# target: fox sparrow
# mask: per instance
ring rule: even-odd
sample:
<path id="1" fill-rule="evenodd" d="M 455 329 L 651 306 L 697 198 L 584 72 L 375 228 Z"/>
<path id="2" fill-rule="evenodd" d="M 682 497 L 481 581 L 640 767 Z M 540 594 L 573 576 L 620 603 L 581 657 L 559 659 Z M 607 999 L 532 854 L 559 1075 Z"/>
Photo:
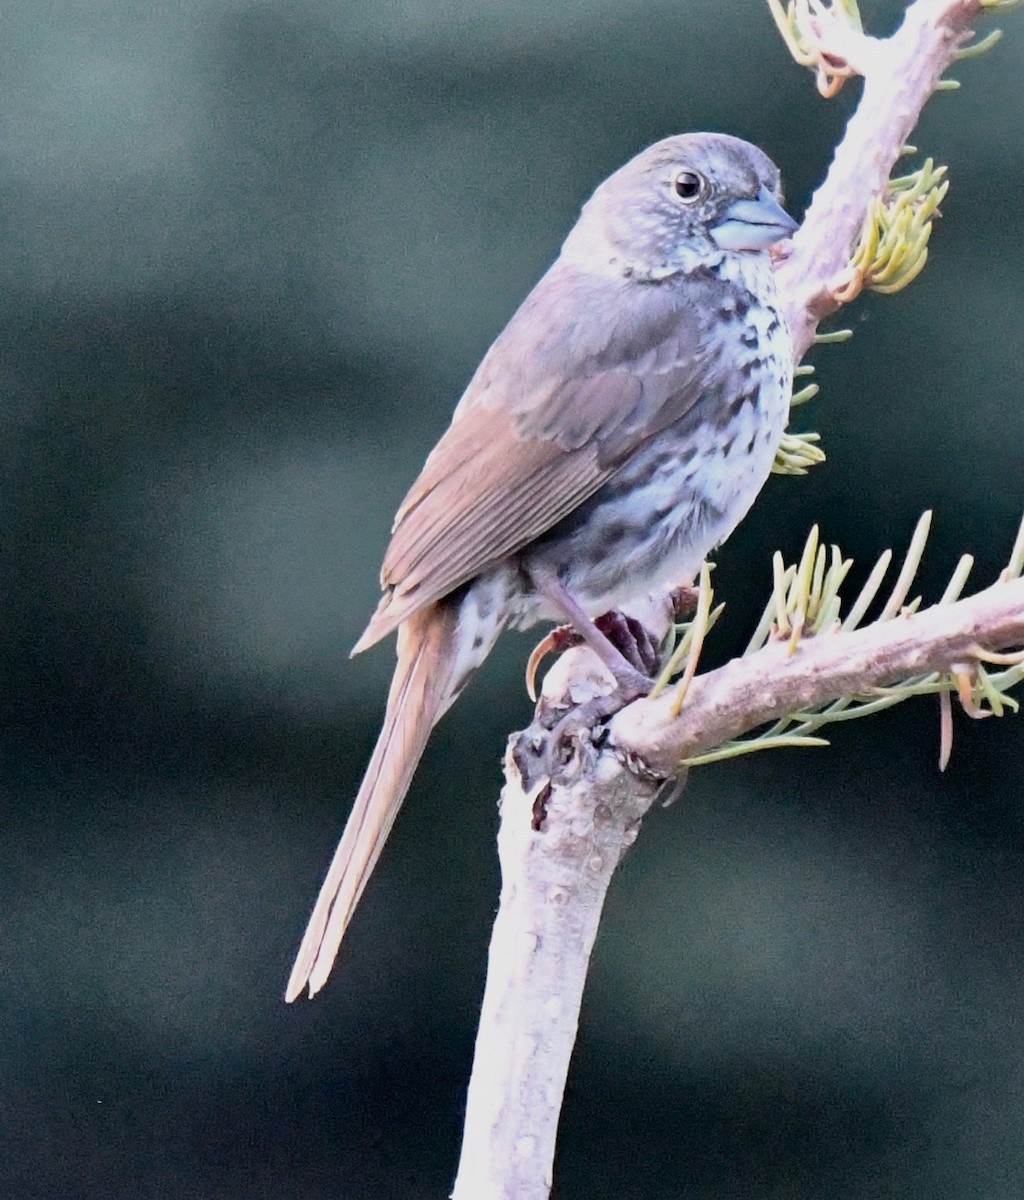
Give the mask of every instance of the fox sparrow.
<path id="1" fill-rule="evenodd" d="M 362 651 L 397 629 L 398 657 L 382 731 L 307 929 L 286 993 L 288 1000 L 323 987 L 354 909 L 383 846 L 433 726 L 458 695 L 506 625 L 525 627 L 537 621 L 567 622 L 595 649 L 620 685 L 638 695 L 649 683 L 593 623 L 593 618 L 633 597 L 692 577 L 709 551 L 732 532 L 765 482 L 785 426 L 792 381 L 792 344 L 777 301 L 770 248 L 797 227 L 780 205 L 779 171 L 763 152 L 742 140 L 717 134 L 688 134 L 659 141 L 598 186 L 554 262 L 483 358 L 444 433 L 399 510 L 382 568 L 383 599 L 354 651 Z"/>

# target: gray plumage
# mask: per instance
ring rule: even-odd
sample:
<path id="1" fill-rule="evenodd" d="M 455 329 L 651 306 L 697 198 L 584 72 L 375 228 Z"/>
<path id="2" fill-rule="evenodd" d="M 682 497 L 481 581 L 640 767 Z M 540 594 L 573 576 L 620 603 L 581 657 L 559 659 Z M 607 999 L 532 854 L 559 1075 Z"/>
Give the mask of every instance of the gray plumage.
<path id="1" fill-rule="evenodd" d="M 286 994 L 318 990 L 331 968 L 342 934 L 392 823 L 430 730 L 487 654 L 504 625 L 568 619 L 600 650 L 603 640 L 588 620 L 640 593 L 684 582 L 744 515 L 766 479 L 786 422 L 791 384 L 792 348 L 776 298 L 769 248 L 796 227 L 779 206 L 779 170 L 756 146 L 723 135 L 693 134 L 663 140 L 625 165 L 595 191 L 555 261 L 487 352 L 440 440 L 399 510 L 382 569 L 383 600 L 355 650 L 362 650 L 399 628 L 399 662 L 381 738 L 312 918 Z"/>

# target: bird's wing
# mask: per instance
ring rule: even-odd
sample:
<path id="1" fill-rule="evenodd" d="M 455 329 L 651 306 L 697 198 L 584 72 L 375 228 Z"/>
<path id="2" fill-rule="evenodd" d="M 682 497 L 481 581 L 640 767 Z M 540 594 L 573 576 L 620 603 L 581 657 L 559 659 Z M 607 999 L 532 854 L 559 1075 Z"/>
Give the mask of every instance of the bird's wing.
<path id="1" fill-rule="evenodd" d="M 640 444 L 684 414 L 714 379 L 715 365 L 703 333 L 701 288 L 635 284 L 611 278 L 586 277 L 557 263 L 532 292 L 483 360 L 446 431 L 399 510 L 381 574 L 385 595 L 355 651 L 373 644 L 413 613 L 446 594 L 543 534 L 593 494 Z"/>

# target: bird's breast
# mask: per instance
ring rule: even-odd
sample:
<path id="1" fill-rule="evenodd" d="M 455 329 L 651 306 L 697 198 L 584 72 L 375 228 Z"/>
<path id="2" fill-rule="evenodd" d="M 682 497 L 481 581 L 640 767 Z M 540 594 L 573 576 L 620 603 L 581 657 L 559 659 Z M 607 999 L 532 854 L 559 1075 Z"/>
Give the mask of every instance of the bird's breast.
<path id="1" fill-rule="evenodd" d="M 707 381 L 695 403 L 681 418 L 641 445 L 593 496 L 524 552 L 522 561 L 557 570 L 563 583 L 594 616 L 648 591 L 674 586 L 693 578 L 706 556 L 734 530 L 766 481 L 787 421 L 792 382 L 792 342 L 777 303 L 770 263 L 761 256 L 748 256 L 724 282 L 708 324 L 714 343 L 708 362 Z M 533 602 L 523 619 L 548 618 Z"/>

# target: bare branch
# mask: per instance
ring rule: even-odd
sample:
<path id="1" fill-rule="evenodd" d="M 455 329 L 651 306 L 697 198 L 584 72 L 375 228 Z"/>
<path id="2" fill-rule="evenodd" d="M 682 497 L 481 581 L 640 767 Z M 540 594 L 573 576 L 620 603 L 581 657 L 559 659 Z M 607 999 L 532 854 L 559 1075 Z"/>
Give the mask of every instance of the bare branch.
<path id="1" fill-rule="evenodd" d="M 550 1190 L 559 1112 L 576 1031 L 586 973 L 608 887 L 622 855 L 635 840 L 641 819 L 658 793 L 658 781 L 638 779 L 611 750 L 594 745 L 592 734 L 596 713 L 605 712 L 612 679 L 592 651 L 582 645 L 562 655 L 547 674 L 533 724 L 508 740 L 498 841 L 503 887 L 490 946 L 487 979 L 469 1091 L 461 1159 L 452 1200 L 546 1200 Z M 664 637 L 674 616 L 670 599 L 648 598 L 630 611 L 656 638 Z"/>
<path id="2" fill-rule="evenodd" d="M 586 973 L 611 875 L 638 834 L 640 820 L 658 792 L 655 782 L 641 783 L 583 737 L 577 741 L 574 768 L 556 787 L 547 775 L 522 777 L 517 761 L 531 743 L 546 746 L 549 732 L 531 730 L 510 740 L 506 769 L 510 782 L 503 792 L 499 853 L 503 882 L 499 910 L 492 935 L 486 988 L 467 1107 L 463 1150 L 452 1200 L 545 1200 L 549 1193 L 562 1093 L 575 1040 Z"/>

